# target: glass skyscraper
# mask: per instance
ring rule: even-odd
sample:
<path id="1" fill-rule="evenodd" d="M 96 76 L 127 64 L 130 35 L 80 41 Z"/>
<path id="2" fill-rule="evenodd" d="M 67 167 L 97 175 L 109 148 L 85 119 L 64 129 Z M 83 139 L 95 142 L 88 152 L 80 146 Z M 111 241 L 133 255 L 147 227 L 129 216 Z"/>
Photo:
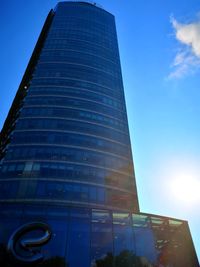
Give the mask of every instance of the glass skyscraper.
<path id="1" fill-rule="evenodd" d="M 24 265 L 66 267 L 131 267 L 135 266 L 196 267 L 198 263 L 186 221 L 139 213 L 139 209 L 125 103 L 115 23 L 114 16 L 95 4 L 74 1 L 60 3 L 49 13 L 13 103 L 1 132 L 0 211 L 0 266 L 20 267 Z M 187 251 L 188 256 L 183 259 L 181 254 Z"/>
<path id="2" fill-rule="evenodd" d="M 47 202 L 54 199 L 55 203 L 64 203 L 77 204 L 83 206 L 121 208 L 125 210 L 138 211 L 138 206 L 130 142 L 124 96 L 114 18 L 111 14 L 90 4 L 67 2 L 58 4 L 55 11 L 50 13 L 31 60 L 28 69 L 29 73 L 20 88 L 20 97 L 15 116 L 12 121 L 15 125 L 9 136 L 10 140 L 3 160 L 2 173 L 3 177 L 9 177 L 10 181 L 7 197 L 34 201 L 39 202 L 43 199 Z M 7 137 L 11 127 L 7 124 L 5 136 Z"/>

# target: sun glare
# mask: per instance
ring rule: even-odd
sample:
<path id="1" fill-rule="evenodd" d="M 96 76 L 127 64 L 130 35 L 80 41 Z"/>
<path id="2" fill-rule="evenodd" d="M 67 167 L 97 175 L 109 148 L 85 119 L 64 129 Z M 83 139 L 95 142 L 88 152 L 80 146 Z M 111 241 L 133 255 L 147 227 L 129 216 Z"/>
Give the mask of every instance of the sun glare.
<path id="1" fill-rule="evenodd" d="M 198 179 L 189 175 L 184 174 L 176 176 L 174 179 L 172 179 L 171 185 L 171 189 L 174 196 L 175 197 L 181 201 L 187 204 L 193 204 L 198 202 L 199 200 L 200 202 L 200 192 L 199 194 L 200 186 L 200 181 L 198 181 Z"/>

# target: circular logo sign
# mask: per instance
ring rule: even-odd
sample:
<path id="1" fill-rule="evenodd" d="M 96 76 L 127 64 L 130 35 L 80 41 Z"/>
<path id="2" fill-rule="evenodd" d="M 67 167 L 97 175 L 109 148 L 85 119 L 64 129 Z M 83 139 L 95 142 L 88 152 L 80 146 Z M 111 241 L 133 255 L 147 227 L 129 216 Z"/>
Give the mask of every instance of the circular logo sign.
<path id="1" fill-rule="evenodd" d="M 7 250 L 12 259 L 22 264 L 27 264 L 38 263 L 42 261 L 44 257 L 41 252 L 39 248 L 47 243 L 48 243 L 51 238 L 52 234 L 51 230 L 48 224 L 41 222 L 33 222 L 22 225 L 17 229 L 16 229 L 9 239 L 7 246 Z M 26 235 L 30 233 L 34 231 L 40 231 L 42 236 L 38 237 L 29 238 L 24 235 Z M 26 237 L 24 239 L 23 236 L 24 236 Z"/>

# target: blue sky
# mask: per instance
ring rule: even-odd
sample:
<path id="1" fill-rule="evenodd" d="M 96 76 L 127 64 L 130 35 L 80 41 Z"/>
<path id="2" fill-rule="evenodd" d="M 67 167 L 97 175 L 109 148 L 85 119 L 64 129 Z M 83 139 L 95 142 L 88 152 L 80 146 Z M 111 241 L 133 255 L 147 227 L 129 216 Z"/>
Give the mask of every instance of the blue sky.
<path id="1" fill-rule="evenodd" d="M 124 1 L 108 0 L 99 0 L 98 3 L 115 15 L 116 19 L 122 68 L 133 153 L 140 205 L 141 211 L 175 217 L 188 220 L 197 252 L 200 259 L 200 216 L 199 212 L 200 202 L 200 155 L 200 92 L 199 88 L 200 78 L 200 0 L 170 0 L 166 1 L 158 0 L 147 1 L 143 0 L 137 1 L 130 0 Z M 1 0 L 0 18 L 1 36 L 0 51 L 1 55 L 0 74 L 1 85 L 0 94 L 0 129 L 3 124 L 43 24 L 49 10 L 55 6 L 58 1 L 54 0 Z"/>

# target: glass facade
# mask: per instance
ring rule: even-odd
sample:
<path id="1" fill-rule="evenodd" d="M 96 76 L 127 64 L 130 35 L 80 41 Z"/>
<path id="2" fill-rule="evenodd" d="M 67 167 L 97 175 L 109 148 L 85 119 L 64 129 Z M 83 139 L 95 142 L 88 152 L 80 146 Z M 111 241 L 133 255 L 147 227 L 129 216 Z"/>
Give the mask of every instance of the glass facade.
<path id="1" fill-rule="evenodd" d="M 140 213 L 131 214 L 127 212 L 85 208 L 50 205 L 45 205 L 39 211 L 38 206 L 28 204 L 24 205 L 17 204 L 15 205 L 6 205 L 6 210 L 2 204 L 0 210 L 2 216 L 1 225 L 3 224 L 4 230 L 1 234 L 1 247 L 6 250 L 2 241 L 6 243 L 7 239 L 17 227 L 31 221 L 42 221 L 49 224 L 54 234 L 48 244 L 42 246 L 41 250 L 45 257 L 44 261 L 35 266 L 40 267 L 53 266 L 58 267 L 141 267 L 199 267 L 198 263 L 191 240 L 187 222 L 175 219 Z M 7 267 L 7 253 L 0 260 L 0 266 Z M 24 253 L 23 249 L 20 253 Z M 35 232 L 34 236 L 38 235 Z M 26 235 L 22 238 L 27 238 Z"/>
<path id="2" fill-rule="evenodd" d="M 188 227 L 187 222 L 169 218 L 139 213 L 139 209 L 130 141 L 120 63 L 114 16 L 95 4 L 69 1 L 60 3 L 49 13 L 0 135 L 0 266 L 11 267 L 33 266 L 38 267 L 199 267 Z"/>
<path id="3" fill-rule="evenodd" d="M 31 72 L 22 88 L 23 96 L 19 101 L 17 114 L 9 128 L 13 127 L 6 136 L 10 140 L 4 145 L 1 163 L 1 179 L 0 194 L 2 202 L 10 200 L 20 202 L 28 201 L 37 202 L 45 201 L 50 203 L 53 198 L 55 202 L 76 205 L 118 209 L 119 208 L 138 212 L 138 205 L 126 110 L 120 64 L 114 16 L 104 10 L 88 3 L 76 2 L 63 2 L 58 4 L 56 8 L 47 19 L 45 33 L 38 49 L 36 59 L 31 61 L 32 67 Z"/>

